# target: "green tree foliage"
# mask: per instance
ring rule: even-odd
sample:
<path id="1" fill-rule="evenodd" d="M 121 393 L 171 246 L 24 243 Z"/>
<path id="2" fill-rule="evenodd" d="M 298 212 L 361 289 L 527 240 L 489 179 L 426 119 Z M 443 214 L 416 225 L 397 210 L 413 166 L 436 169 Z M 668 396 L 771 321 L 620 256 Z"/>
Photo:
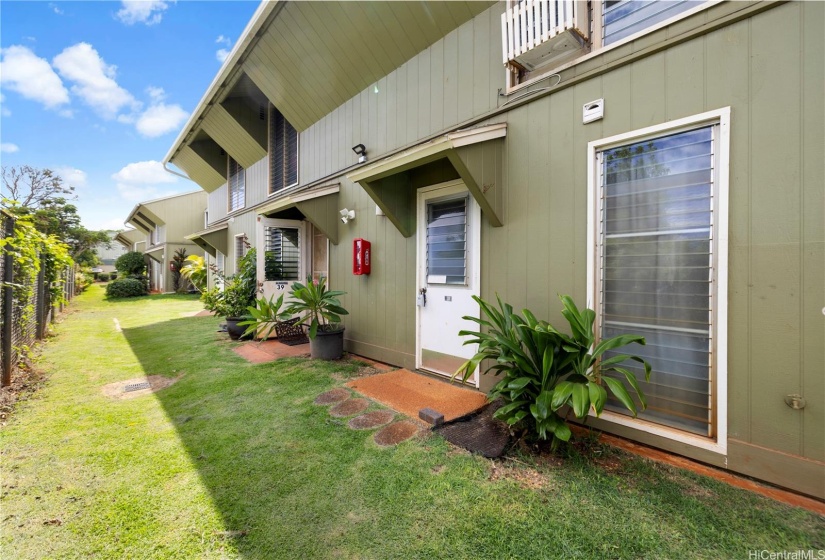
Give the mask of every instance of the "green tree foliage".
<path id="1" fill-rule="evenodd" d="M 138 276 L 146 274 L 146 265 L 143 253 L 134 251 L 122 254 L 115 262 L 115 269 L 125 276 Z"/>
<path id="2" fill-rule="evenodd" d="M 3 185 L 5 189 L 2 205 L 9 212 L 19 217 L 30 217 L 32 223 L 37 230 L 49 236 L 55 236 L 68 246 L 69 255 L 81 266 L 93 266 L 99 263 L 94 247 L 99 244 L 110 245 L 110 239 L 106 231 L 90 231 L 82 225 L 76 206 L 70 202 L 75 198 L 73 186 L 64 184 L 62 178 L 49 169 L 41 169 L 26 165 L 18 167 L 2 167 Z"/>
<path id="3" fill-rule="evenodd" d="M 173 276 L 173 288 L 175 292 L 179 292 L 183 291 L 187 288 L 186 277 L 183 277 L 182 272 L 186 262 L 187 257 L 185 248 L 176 250 L 170 263 L 170 270 Z"/>
<path id="4" fill-rule="evenodd" d="M 204 258 L 198 255 L 189 255 L 186 259 L 184 264 L 181 269 L 181 274 L 184 278 L 188 279 L 197 290 L 202 293 L 206 290 L 207 282 L 207 268 L 205 264 Z"/>

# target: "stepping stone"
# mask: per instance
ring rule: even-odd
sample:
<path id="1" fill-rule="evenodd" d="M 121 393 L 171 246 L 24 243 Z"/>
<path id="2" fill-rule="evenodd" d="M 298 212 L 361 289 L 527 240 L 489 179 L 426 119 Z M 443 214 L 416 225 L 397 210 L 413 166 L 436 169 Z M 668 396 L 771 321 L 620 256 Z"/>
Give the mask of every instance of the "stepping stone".
<path id="1" fill-rule="evenodd" d="M 329 405 L 342 402 L 350 398 L 351 393 L 345 389 L 341 388 L 337 388 L 321 394 L 315 399 L 314 404 L 319 405 Z"/>
<path id="2" fill-rule="evenodd" d="M 332 417 L 346 417 L 361 413 L 369 406 L 369 402 L 365 399 L 348 399 L 334 406 L 329 412 Z"/>
<path id="3" fill-rule="evenodd" d="M 410 421 L 401 421 L 389 425 L 378 431 L 374 436 L 375 443 L 383 447 L 392 446 L 411 438 L 419 433 L 420 429 L 418 425 Z"/>
<path id="4" fill-rule="evenodd" d="M 360 430 L 373 429 L 387 424 L 393 420 L 395 416 L 395 413 L 389 410 L 376 410 L 351 419 L 348 423 L 349 428 L 356 430 Z"/>

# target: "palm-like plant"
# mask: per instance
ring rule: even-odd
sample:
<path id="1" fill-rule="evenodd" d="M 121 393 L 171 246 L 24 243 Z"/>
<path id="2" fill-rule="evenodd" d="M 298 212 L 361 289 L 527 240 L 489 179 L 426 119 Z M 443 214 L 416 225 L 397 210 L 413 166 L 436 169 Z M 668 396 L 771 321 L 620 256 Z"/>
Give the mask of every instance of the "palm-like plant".
<path id="1" fill-rule="evenodd" d="M 633 373 L 618 365 L 629 359 L 644 364 L 646 380 L 650 375 L 650 365 L 641 358 L 626 353 L 604 358 L 604 353 L 634 342 L 645 344 L 644 338 L 636 335 L 623 335 L 595 343 L 594 325 L 596 313 L 588 308 L 580 312 L 570 296 L 559 296 L 564 306 L 562 313 L 570 324 L 572 335 L 561 333 L 546 321 L 540 321 L 526 308 L 520 316 L 497 296 L 498 309 L 479 298 L 474 298 L 487 318 L 463 317 L 484 327 L 481 331 L 460 331 L 459 336 L 473 336 L 464 344 L 479 344 L 476 354 L 461 366 L 454 376 L 462 376 L 465 381 L 484 363 L 491 364 L 485 369 L 503 377 L 490 392 L 490 399 L 501 398 L 504 404 L 493 415 L 511 425 L 522 423 L 541 440 L 551 437 L 553 446 L 572 437 L 570 430 L 558 411 L 567 404 L 578 419 L 584 418 L 592 407 L 597 416 L 601 414 L 607 399 L 606 386 L 635 417 L 637 410 L 635 404 L 621 381 L 604 374 L 613 371 L 623 374 L 645 408 L 646 401 Z"/>
<path id="2" fill-rule="evenodd" d="M 268 300 L 262 297 L 257 300 L 256 306 L 249 306 L 247 309 L 250 319 L 238 323 L 239 326 L 246 326 L 247 328 L 243 334 L 244 337 L 254 333 L 263 341 L 267 340 L 272 333 L 276 328 L 279 322 L 289 319 L 291 315 L 287 311 L 282 310 L 284 299 L 284 294 L 281 294 L 276 300 L 270 299 Z"/>
<path id="3" fill-rule="evenodd" d="M 207 284 L 207 268 L 203 257 L 198 255 L 190 255 L 186 257 L 183 265 L 180 269 L 181 276 L 189 280 L 192 284 L 199 292 L 203 292 L 206 288 Z"/>
<path id="4" fill-rule="evenodd" d="M 328 332 L 340 329 L 338 325 L 341 321 L 341 315 L 348 315 L 348 311 L 342 307 L 338 297 L 347 292 L 327 290 L 326 279 L 322 276 L 316 284 L 309 275 L 305 284 L 293 282 L 289 295 L 293 300 L 284 311 L 288 314 L 304 314 L 300 322 L 309 324 L 308 336 L 313 340 L 319 330 Z"/>

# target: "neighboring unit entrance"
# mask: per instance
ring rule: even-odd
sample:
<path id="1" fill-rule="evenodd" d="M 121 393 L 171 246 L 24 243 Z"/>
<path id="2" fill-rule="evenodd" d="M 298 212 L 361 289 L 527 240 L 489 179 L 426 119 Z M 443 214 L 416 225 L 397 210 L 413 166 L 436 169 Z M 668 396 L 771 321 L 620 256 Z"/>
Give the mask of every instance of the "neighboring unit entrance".
<path id="1" fill-rule="evenodd" d="M 304 263 L 308 262 L 306 255 L 307 248 L 306 233 L 306 222 L 298 220 L 285 220 L 268 218 L 261 216 L 258 222 L 258 250 L 257 259 L 258 281 L 262 282 L 263 298 L 270 299 L 286 292 L 295 280 L 306 281 L 306 272 Z"/>
<path id="2" fill-rule="evenodd" d="M 416 364 L 418 368 L 450 376 L 469 358 L 475 354 L 475 345 L 463 346 L 464 338 L 457 335 L 461 329 L 475 330 L 476 324 L 462 319 L 463 315 L 478 316 L 479 308 L 471 296 L 480 294 L 480 208 L 461 181 L 453 181 L 419 190 L 417 209 L 418 222 L 417 325 L 417 343 Z M 477 372 L 472 380 L 478 385 Z"/>

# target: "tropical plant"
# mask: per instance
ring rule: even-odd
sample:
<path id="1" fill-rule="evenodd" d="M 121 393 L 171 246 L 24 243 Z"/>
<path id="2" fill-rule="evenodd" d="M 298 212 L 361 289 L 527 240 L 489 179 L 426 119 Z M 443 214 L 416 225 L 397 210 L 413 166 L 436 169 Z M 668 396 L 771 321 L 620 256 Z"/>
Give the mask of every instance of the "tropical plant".
<path id="1" fill-rule="evenodd" d="M 185 290 L 187 286 L 186 279 L 182 274 L 182 269 L 187 257 L 185 248 L 180 248 L 174 252 L 173 256 L 170 262 L 170 271 L 173 277 L 173 290 L 177 293 Z M 181 282 L 182 277 L 184 281 Z"/>
<path id="2" fill-rule="evenodd" d="M 198 291 L 202 293 L 206 290 L 207 284 L 207 269 L 204 258 L 198 255 L 190 255 L 186 257 L 183 265 L 180 270 L 181 276 L 189 280 Z"/>
<path id="3" fill-rule="evenodd" d="M 455 376 L 462 376 L 465 382 L 484 362 L 490 365 L 485 369 L 503 377 L 489 393 L 491 399 L 500 398 L 504 403 L 493 415 L 511 425 L 521 424 L 533 435 L 542 440 L 552 438 L 551 444 L 554 448 L 562 441 L 568 441 L 572 433 L 559 412 L 566 404 L 577 419 L 584 419 L 592 408 L 597 417 L 603 411 L 609 391 L 635 416 L 637 407 L 622 380 L 606 374 L 613 372 L 622 375 L 637 396 L 643 410 L 646 406 L 646 400 L 633 372 L 619 365 L 629 359 L 642 364 L 649 382 L 651 366 L 639 356 L 614 352 L 629 343 L 645 344 L 644 338 L 636 335 L 622 335 L 597 342 L 594 331 L 595 313 L 591 308 L 579 311 L 572 298 L 560 295 L 563 306 L 562 314 L 570 325 L 572 335 L 563 334 L 546 321 L 540 321 L 528 310 L 522 310 L 523 317 L 515 313 L 511 305 L 504 303 L 497 296 L 498 308 L 474 296 L 487 319 L 464 316 L 484 328 L 480 331 L 461 330 L 459 336 L 473 336 L 463 344 L 478 344 L 477 353 L 460 367 Z"/>
<path id="4" fill-rule="evenodd" d="M 310 275 L 305 284 L 294 282 L 288 295 L 293 299 L 285 311 L 288 314 L 304 314 L 299 323 L 309 323 L 309 338 L 314 339 L 318 331 L 329 332 L 340 330 L 341 315 L 348 315 L 348 311 L 342 307 L 338 297 L 347 293 L 346 292 L 328 290 L 326 286 L 326 278 L 322 277 L 315 283 Z"/>
<path id="5" fill-rule="evenodd" d="M 240 259 L 238 272 L 234 275 L 226 276 L 213 265 L 209 267 L 223 288 L 216 287 L 202 294 L 201 299 L 207 309 L 221 316 L 234 318 L 248 316 L 247 308 L 255 306 L 256 302 L 258 289 L 256 271 L 256 254 L 255 249 L 251 249 Z"/>
<path id="6" fill-rule="evenodd" d="M 284 301 L 284 294 L 281 294 L 275 301 L 271 298 L 267 299 L 262 297 L 257 300 L 256 306 L 251 306 L 247 308 L 247 313 L 251 318 L 237 324 L 240 326 L 246 326 L 247 328 L 243 335 L 244 336 L 255 334 L 263 341 L 267 340 L 275 329 L 278 323 L 290 318 L 291 314 L 282 309 Z"/>

